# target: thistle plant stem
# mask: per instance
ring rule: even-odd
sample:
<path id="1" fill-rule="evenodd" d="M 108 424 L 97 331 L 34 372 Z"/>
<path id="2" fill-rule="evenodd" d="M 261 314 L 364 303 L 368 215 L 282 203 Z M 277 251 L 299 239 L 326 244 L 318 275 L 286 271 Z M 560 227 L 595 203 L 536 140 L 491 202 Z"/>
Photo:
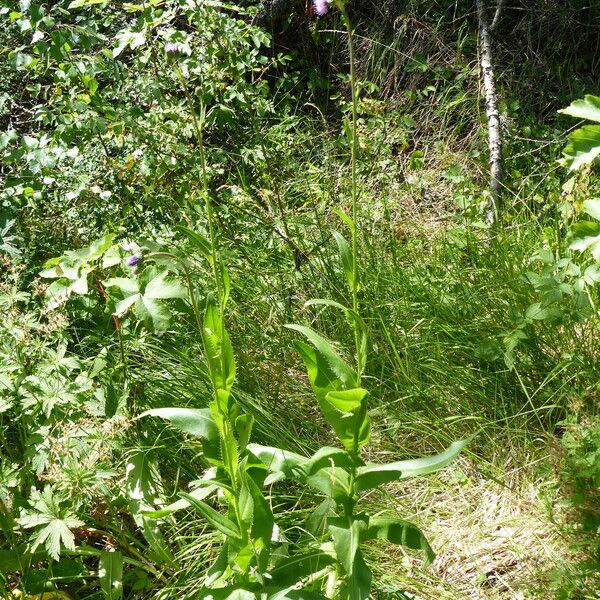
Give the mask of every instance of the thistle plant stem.
<path id="1" fill-rule="evenodd" d="M 200 162 L 200 179 L 202 184 L 208 224 L 211 249 L 212 265 L 213 275 L 217 291 L 218 298 L 222 299 L 221 292 L 223 285 L 218 267 L 218 256 L 216 238 L 216 232 L 214 214 L 211 198 L 208 189 L 208 180 L 206 164 L 206 159 L 203 142 L 203 128 L 196 112 L 192 98 L 180 68 L 176 66 L 175 71 L 181 84 L 191 115 L 194 129 L 198 143 L 198 147 Z M 204 124 L 205 116 L 205 104 L 202 102 L 200 111 L 202 124 Z"/>
<path id="2" fill-rule="evenodd" d="M 176 64 L 175 71 L 180 82 L 191 114 L 193 127 L 197 138 L 200 163 L 199 168 L 200 181 L 202 186 L 202 194 L 205 204 L 209 233 L 211 252 L 211 266 L 218 299 L 221 325 L 220 338 L 223 339 L 225 335 L 223 316 L 225 305 L 225 291 L 226 285 L 218 257 L 215 220 L 212 200 L 209 190 L 205 151 L 203 141 L 203 127 L 206 115 L 206 107 L 201 99 L 200 115 L 197 114 L 194 103 L 181 69 Z M 239 478 L 235 468 L 233 458 L 228 449 L 228 439 L 236 442 L 234 431 L 229 415 L 221 407 L 219 396 L 219 390 L 214 385 L 214 402 L 222 418 L 224 443 L 222 444 L 224 464 L 231 480 L 233 491 L 231 495 L 232 506 L 239 526 L 243 530 L 238 501 L 240 490 Z M 202 319 L 197 310 L 197 303 L 193 298 L 194 311 L 202 334 Z M 193 294 L 191 280 L 189 273 L 186 268 L 186 276 L 188 280 L 188 286 L 191 295 Z M 224 358 L 221 353 L 221 367 L 223 372 L 225 371 Z"/>
<path id="3" fill-rule="evenodd" d="M 358 200 L 359 194 L 357 176 L 357 164 L 359 147 L 358 128 L 358 91 L 356 83 L 355 51 L 352 26 L 344 4 L 342 3 L 341 10 L 342 18 L 347 30 L 350 67 L 350 79 L 352 102 L 352 129 L 351 152 L 351 187 L 352 209 L 351 244 L 353 272 L 351 290 L 353 311 L 359 315 L 359 301 L 358 297 L 359 283 L 358 258 L 358 233 L 357 228 L 358 216 Z M 362 351 L 358 324 L 354 324 L 354 337 L 358 365 L 365 364 L 361 357 Z M 359 368 L 358 373 L 358 385 L 360 386 L 361 373 Z"/>

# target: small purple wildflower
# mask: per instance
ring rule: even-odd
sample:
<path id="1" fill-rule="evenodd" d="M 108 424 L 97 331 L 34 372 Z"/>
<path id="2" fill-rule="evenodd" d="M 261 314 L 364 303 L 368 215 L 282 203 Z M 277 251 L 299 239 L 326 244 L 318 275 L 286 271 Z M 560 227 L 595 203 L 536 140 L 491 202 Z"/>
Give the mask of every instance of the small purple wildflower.
<path id="1" fill-rule="evenodd" d="M 131 242 L 127 242 L 122 244 L 122 249 L 128 252 L 130 252 L 134 250 L 135 248 L 135 244 Z"/>
<path id="2" fill-rule="evenodd" d="M 313 0 L 313 9 L 315 14 L 319 16 L 325 16 L 329 9 L 329 0 Z"/>
<path id="3" fill-rule="evenodd" d="M 126 259 L 125 263 L 127 266 L 134 267 L 139 263 L 140 258 L 136 255 L 132 255 Z"/>
<path id="4" fill-rule="evenodd" d="M 173 42 L 167 42 L 164 47 L 164 49 L 165 53 L 170 54 L 177 54 L 180 52 L 180 48 L 178 44 Z"/>

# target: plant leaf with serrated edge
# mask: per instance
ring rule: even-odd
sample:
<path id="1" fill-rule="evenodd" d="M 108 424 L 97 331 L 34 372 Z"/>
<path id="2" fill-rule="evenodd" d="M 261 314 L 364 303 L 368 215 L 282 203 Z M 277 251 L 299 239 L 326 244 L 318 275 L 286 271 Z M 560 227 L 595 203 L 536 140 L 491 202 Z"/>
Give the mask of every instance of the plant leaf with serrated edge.
<path id="1" fill-rule="evenodd" d="M 227 517 L 223 515 L 204 502 L 185 492 L 180 492 L 180 495 L 189 502 L 191 506 L 195 509 L 216 529 L 228 537 L 237 541 L 241 541 L 241 535 L 237 525 Z"/>
<path id="2" fill-rule="evenodd" d="M 433 473 L 449 465 L 459 454 L 465 446 L 467 440 L 454 442 L 447 450 L 439 454 L 427 457 L 408 460 L 381 465 L 367 465 L 363 467 L 359 467 L 355 481 L 355 488 L 356 492 L 374 488 L 391 481 L 401 480 L 411 477 Z"/>
<path id="3" fill-rule="evenodd" d="M 228 335 L 221 318 L 217 304 L 214 298 L 210 297 L 207 301 L 202 333 L 207 360 L 212 381 L 217 390 L 225 390 L 228 394 L 234 383 L 236 371 L 232 347 Z M 225 397 L 222 402 L 227 402 Z"/>

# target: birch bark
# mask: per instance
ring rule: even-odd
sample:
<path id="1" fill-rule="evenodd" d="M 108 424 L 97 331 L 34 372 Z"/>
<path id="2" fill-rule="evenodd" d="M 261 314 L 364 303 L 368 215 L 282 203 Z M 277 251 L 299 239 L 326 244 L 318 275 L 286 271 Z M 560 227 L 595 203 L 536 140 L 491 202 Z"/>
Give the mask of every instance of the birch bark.
<path id="1" fill-rule="evenodd" d="M 496 81 L 494 69 L 492 39 L 488 23 L 484 0 L 476 0 L 476 4 L 479 24 L 479 40 L 481 68 L 485 98 L 486 112 L 488 123 L 489 140 L 488 140 L 490 159 L 490 194 L 486 214 L 487 223 L 496 224 L 502 193 L 502 140 L 496 88 Z M 498 9 L 494 22 L 500 17 Z M 503 1 L 500 0 L 499 9 Z"/>

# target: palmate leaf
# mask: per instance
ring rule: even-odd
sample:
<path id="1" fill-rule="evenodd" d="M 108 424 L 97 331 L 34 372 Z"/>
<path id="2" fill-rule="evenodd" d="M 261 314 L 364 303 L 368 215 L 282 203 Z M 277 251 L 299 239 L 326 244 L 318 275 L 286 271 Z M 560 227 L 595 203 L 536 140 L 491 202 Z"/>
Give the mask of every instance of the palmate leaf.
<path id="1" fill-rule="evenodd" d="M 32 552 L 42 544 L 53 559 L 59 560 L 61 547 L 71 550 L 75 550 L 75 539 L 71 529 L 81 527 L 84 523 L 73 513 L 67 508 L 63 508 L 59 499 L 55 497 L 51 486 L 46 486 L 43 491 L 33 491 L 29 501 L 31 510 L 24 510 L 18 521 L 21 526 L 27 529 L 32 528 L 36 529 L 31 538 Z"/>
<path id="2" fill-rule="evenodd" d="M 154 267 L 146 268 L 138 279 L 118 277 L 106 280 L 102 284 L 108 289 L 116 287 L 124 298 L 116 302 L 114 315 L 119 317 L 125 315 L 132 306 L 138 317 L 146 322 L 148 326 L 157 331 L 163 331 L 169 327 L 170 313 L 167 307 L 162 301 L 168 299 L 183 298 L 187 297 L 187 290 L 177 281 L 169 278 L 168 270 L 157 272 Z"/>

